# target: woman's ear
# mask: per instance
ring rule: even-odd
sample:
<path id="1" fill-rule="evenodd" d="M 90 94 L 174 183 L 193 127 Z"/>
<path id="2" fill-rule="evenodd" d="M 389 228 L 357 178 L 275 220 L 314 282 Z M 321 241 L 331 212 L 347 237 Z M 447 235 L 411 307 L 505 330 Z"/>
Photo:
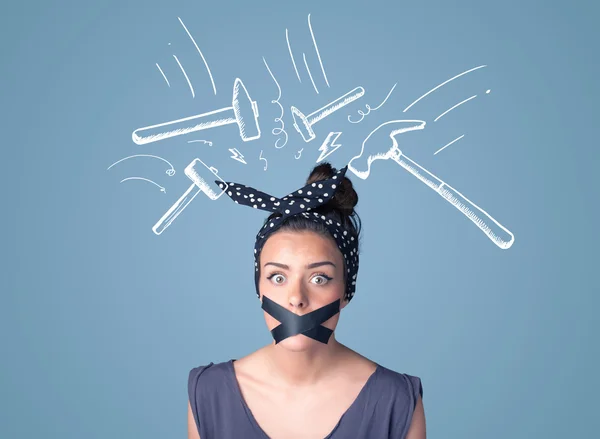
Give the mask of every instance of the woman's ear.
<path id="1" fill-rule="evenodd" d="M 341 301 L 340 306 L 340 310 L 344 308 L 349 302 L 347 298 L 345 296 Z"/>

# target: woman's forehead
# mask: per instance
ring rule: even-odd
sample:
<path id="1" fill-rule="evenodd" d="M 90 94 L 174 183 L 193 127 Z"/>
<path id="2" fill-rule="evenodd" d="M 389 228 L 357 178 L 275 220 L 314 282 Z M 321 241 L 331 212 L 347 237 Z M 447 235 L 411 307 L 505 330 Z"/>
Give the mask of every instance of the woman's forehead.
<path id="1" fill-rule="evenodd" d="M 266 242 L 261 251 L 262 261 L 266 256 L 277 257 L 275 256 L 299 259 L 305 258 L 326 257 L 339 259 L 341 255 L 333 238 L 309 231 L 293 232 L 295 231 L 281 231 L 273 234 Z"/>

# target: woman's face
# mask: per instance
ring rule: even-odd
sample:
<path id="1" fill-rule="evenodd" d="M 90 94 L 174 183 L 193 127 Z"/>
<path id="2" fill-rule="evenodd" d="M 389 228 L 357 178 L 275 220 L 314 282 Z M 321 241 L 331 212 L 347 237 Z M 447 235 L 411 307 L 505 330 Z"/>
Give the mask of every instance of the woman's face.
<path id="1" fill-rule="evenodd" d="M 343 271 L 343 257 L 332 238 L 327 238 L 311 231 L 297 232 L 280 231 L 273 234 L 266 242 L 260 254 L 260 268 L 259 289 L 261 301 L 264 295 L 281 306 L 298 315 L 303 315 L 343 298 L 345 290 Z M 321 343 L 300 334 L 282 340 L 278 345 L 290 350 L 301 351 Z M 334 330 L 339 319 L 339 312 L 321 325 Z M 265 312 L 265 320 L 270 331 L 281 323 Z M 347 302 L 342 299 L 340 308 L 344 307 Z"/>

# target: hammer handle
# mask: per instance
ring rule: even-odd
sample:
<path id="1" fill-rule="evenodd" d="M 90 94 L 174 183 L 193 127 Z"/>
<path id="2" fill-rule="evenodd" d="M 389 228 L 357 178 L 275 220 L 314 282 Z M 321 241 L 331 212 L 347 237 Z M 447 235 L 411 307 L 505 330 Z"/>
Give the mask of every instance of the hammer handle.
<path id="1" fill-rule="evenodd" d="M 193 183 L 186 191 L 171 207 L 160 219 L 153 227 L 152 229 L 156 235 L 160 235 L 175 219 L 201 191 L 200 187 Z"/>
<path id="2" fill-rule="evenodd" d="M 173 137 L 228 124 L 236 123 L 232 106 L 222 109 L 167 122 L 157 124 L 136 129 L 132 134 L 132 139 L 136 144 L 141 145 Z"/>
<path id="3" fill-rule="evenodd" d="M 510 248 L 514 241 L 514 235 L 485 211 L 471 201 L 458 191 L 398 151 L 392 158 L 401 166 L 435 191 L 454 206 L 466 216 L 492 240 L 500 248 L 505 249 Z"/>

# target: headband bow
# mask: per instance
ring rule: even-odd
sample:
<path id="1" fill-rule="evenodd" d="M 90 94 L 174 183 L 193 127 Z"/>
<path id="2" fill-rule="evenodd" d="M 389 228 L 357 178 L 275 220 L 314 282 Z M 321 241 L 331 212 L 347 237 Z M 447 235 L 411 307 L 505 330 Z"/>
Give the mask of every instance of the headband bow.
<path id="1" fill-rule="evenodd" d="M 323 205 L 333 198 L 343 179 L 349 166 L 345 166 L 329 178 L 310 183 L 282 198 L 278 198 L 242 184 L 231 182 L 214 181 L 222 188 L 226 188 L 227 195 L 237 203 L 273 213 L 278 212 L 279 216 L 268 221 L 258 232 L 254 248 L 255 268 L 255 282 L 257 295 L 261 297 L 258 288 L 258 263 L 261 249 L 269 235 L 277 230 L 287 218 L 297 215 L 302 215 L 307 219 L 322 223 L 330 233 L 344 257 L 346 266 L 346 286 L 345 299 L 349 301 L 354 296 L 358 264 L 358 239 L 354 234 L 344 228 L 343 225 L 326 215 L 313 210 Z"/>

